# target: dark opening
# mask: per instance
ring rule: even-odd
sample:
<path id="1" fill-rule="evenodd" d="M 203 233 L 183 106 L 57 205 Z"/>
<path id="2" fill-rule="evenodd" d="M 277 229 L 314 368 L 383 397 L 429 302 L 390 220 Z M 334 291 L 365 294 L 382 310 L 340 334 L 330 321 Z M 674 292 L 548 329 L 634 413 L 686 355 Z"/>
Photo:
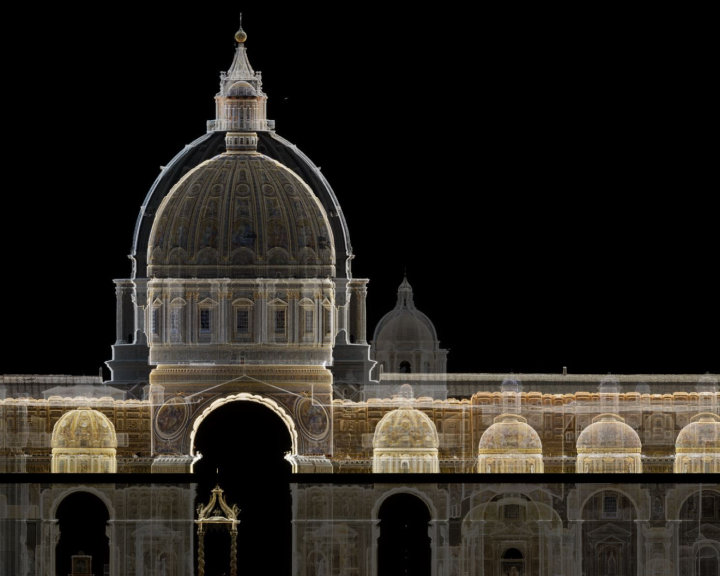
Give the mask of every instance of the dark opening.
<path id="1" fill-rule="evenodd" d="M 56 512 L 60 533 L 60 538 L 56 547 L 56 576 L 66 576 L 72 573 L 71 558 L 81 552 L 92 557 L 91 566 L 93 576 L 104 576 L 104 565 L 109 565 L 109 539 L 106 535 L 106 529 L 109 518 L 109 512 L 103 502 L 96 496 L 87 492 L 76 492 L 67 496 L 59 505 Z"/>
<path id="2" fill-rule="evenodd" d="M 404 361 L 400 363 L 400 368 L 399 366 L 400 373 L 411 373 L 411 365 L 408 361 Z"/>
<path id="3" fill-rule="evenodd" d="M 503 553 L 502 556 L 503 559 L 517 559 L 521 560 L 523 559 L 523 555 L 522 554 L 518 549 L 514 548 L 510 548 Z"/>
<path id="4" fill-rule="evenodd" d="M 416 496 L 409 494 L 397 494 L 388 498 L 382 505 L 379 512 L 380 534 L 378 541 L 378 576 L 430 576 L 432 558 L 428 528 L 431 517 L 426 504 Z"/>
<path id="5" fill-rule="evenodd" d="M 283 458 L 292 448 L 291 436 L 286 425 L 271 409 L 250 401 L 235 401 L 220 407 L 209 414 L 199 427 L 195 440 L 195 449 L 204 456 L 193 467 L 198 483 L 196 504 L 207 504 L 211 496 L 211 491 L 218 483 L 225 492 L 228 505 L 236 504 L 240 509 L 238 533 L 238 565 L 247 570 L 256 569 L 257 573 L 270 574 L 290 574 L 292 541 L 291 518 L 291 495 L 290 491 L 291 465 Z M 206 575 L 228 573 L 230 555 L 229 538 L 226 534 L 211 533 L 205 537 Z"/>

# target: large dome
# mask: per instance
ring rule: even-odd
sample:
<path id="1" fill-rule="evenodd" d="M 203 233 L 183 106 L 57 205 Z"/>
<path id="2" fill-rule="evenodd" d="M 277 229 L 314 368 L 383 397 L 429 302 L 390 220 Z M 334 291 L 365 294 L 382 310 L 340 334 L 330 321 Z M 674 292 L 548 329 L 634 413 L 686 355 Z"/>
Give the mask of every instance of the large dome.
<path id="1" fill-rule="evenodd" d="M 641 453 L 641 442 L 637 432 L 627 425 L 622 417 L 614 414 L 601 414 L 593 419 L 593 423 L 582 431 L 577 440 L 577 450 L 579 454 L 589 454 L 606 452 L 619 453 Z"/>
<path id="2" fill-rule="evenodd" d="M 145 199 L 136 224 L 133 242 L 132 256 L 135 263 L 133 270 L 133 277 L 145 277 L 147 265 L 148 247 L 153 222 L 162 202 L 178 182 L 194 168 L 226 151 L 225 130 L 207 133 L 185 147 L 162 170 Z M 332 189 L 318 168 L 295 146 L 274 132 L 266 132 L 258 131 L 258 152 L 282 163 L 308 184 L 331 217 L 330 221 L 335 248 L 336 264 L 336 273 L 345 277 L 347 260 L 352 251 L 348 228 L 342 210 Z"/>
<path id="3" fill-rule="evenodd" d="M 52 436 L 52 447 L 61 449 L 110 448 L 117 448 L 117 439 L 114 427 L 111 421 L 100 412 L 89 408 L 79 408 L 66 413 L 59 419 L 54 428 Z"/>
<path id="4" fill-rule="evenodd" d="M 160 278 L 190 278 L 321 277 L 334 276 L 335 252 L 332 234 L 325 210 L 311 190 L 297 175 L 280 163 L 260 154 L 225 153 L 204 162 L 184 176 L 164 199 L 155 218 L 148 245 L 148 276 Z"/>

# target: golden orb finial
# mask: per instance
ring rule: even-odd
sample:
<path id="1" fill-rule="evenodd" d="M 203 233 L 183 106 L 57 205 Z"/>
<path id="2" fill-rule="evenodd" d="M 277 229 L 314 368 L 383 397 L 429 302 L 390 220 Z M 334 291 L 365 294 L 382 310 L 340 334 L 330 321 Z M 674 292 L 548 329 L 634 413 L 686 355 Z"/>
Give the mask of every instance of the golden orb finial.
<path id="1" fill-rule="evenodd" d="M 240 26 L 238 31 L 236 32 L 235 37 L 236 42 L 240 43 L 244 43 L 247 39 L 247 35 L 245 31 L 243 30 L 242 25 L 242 12 L 240 15 Z"/>

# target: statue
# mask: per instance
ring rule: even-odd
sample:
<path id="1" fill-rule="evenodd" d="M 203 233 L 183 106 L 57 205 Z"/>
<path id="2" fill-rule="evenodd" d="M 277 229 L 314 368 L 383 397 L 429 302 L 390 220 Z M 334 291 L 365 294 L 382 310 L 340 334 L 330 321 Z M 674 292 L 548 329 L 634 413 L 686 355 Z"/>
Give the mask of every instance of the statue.
<path id="1" fill-rule="evenodd" d="M 615 555 L 615 551 L 611 549 L 608 555 L 607 564 L 607 571 L 609 576 L 615 576 L 617 573 L 617 563 Z"/>
<path id="2" fill-rule="evenodd" d="M 155 563 L 155 576 L 167 576 L 167 571 L 165 557 L 164 553 L 161 552 L 156 558 Z"/>

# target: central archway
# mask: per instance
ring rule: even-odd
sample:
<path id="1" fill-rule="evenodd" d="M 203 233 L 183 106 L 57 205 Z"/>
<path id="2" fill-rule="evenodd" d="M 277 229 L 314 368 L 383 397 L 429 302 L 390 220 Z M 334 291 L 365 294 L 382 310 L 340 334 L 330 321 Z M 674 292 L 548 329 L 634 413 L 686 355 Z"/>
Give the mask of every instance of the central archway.
<path id="1" fill-rule="evenodd" d="M 377 576 L 431 576 L 433 566 L 432 541 L 428 533 L 431 520 L 431 513 L 425 501 L 412 493 L 400 492 L 391 495 L 384 500 L 378 509 L 379 533 L 377 544 Z"/>
<path id="2" fill-rule="evenodd" d="M 195 506 L 208 503 L 212 489 L 218 485 L 224 490 L 227 502 L 240 507 L 238 534 L 238 540 L 243 550 L 253 552 L 242 557 L 244 565 L 249 562 L 258 573 L 275 574 L 290 574 L 292 565 L 292 504 L 290 488 L 292 477 L 291 463 L 284 457 L 293 449 L 293 438 L 288 432 L 288 422 L 275 410 L 269 410 L 267 403 L 255 400 L 237 401 L 248 398 L 228 397 L 208 408 L 196 423 L 193 439 L 193 452 L 203 454 L 194 467 L 197 495 Z M 206 574 L 229 572 L 229 540 L 224 533 L 205 539 Z"/>
<path id="3" fill-rule="evenodd" d="M 298 454 L 299 448 L 298 432 L 294 421 L 288 412 L 274 400 L 263 396 L 244 392 L 219 398 L 213 401 L 205 408 L 200 413 L 194 420 L 189 439 L 190 445 L 190 456 L 196 456 L 196 437 L 198 430 L 203 422 L 215 411 L 219 408 L 233 402 L 243 401 L 256 403 L 266 407 L 276 414 L 285 425 L 290 435 L 291 441 L 291 454 Z M 194 463 L 191 467 L 191 472 L 194 471 Z"/>

